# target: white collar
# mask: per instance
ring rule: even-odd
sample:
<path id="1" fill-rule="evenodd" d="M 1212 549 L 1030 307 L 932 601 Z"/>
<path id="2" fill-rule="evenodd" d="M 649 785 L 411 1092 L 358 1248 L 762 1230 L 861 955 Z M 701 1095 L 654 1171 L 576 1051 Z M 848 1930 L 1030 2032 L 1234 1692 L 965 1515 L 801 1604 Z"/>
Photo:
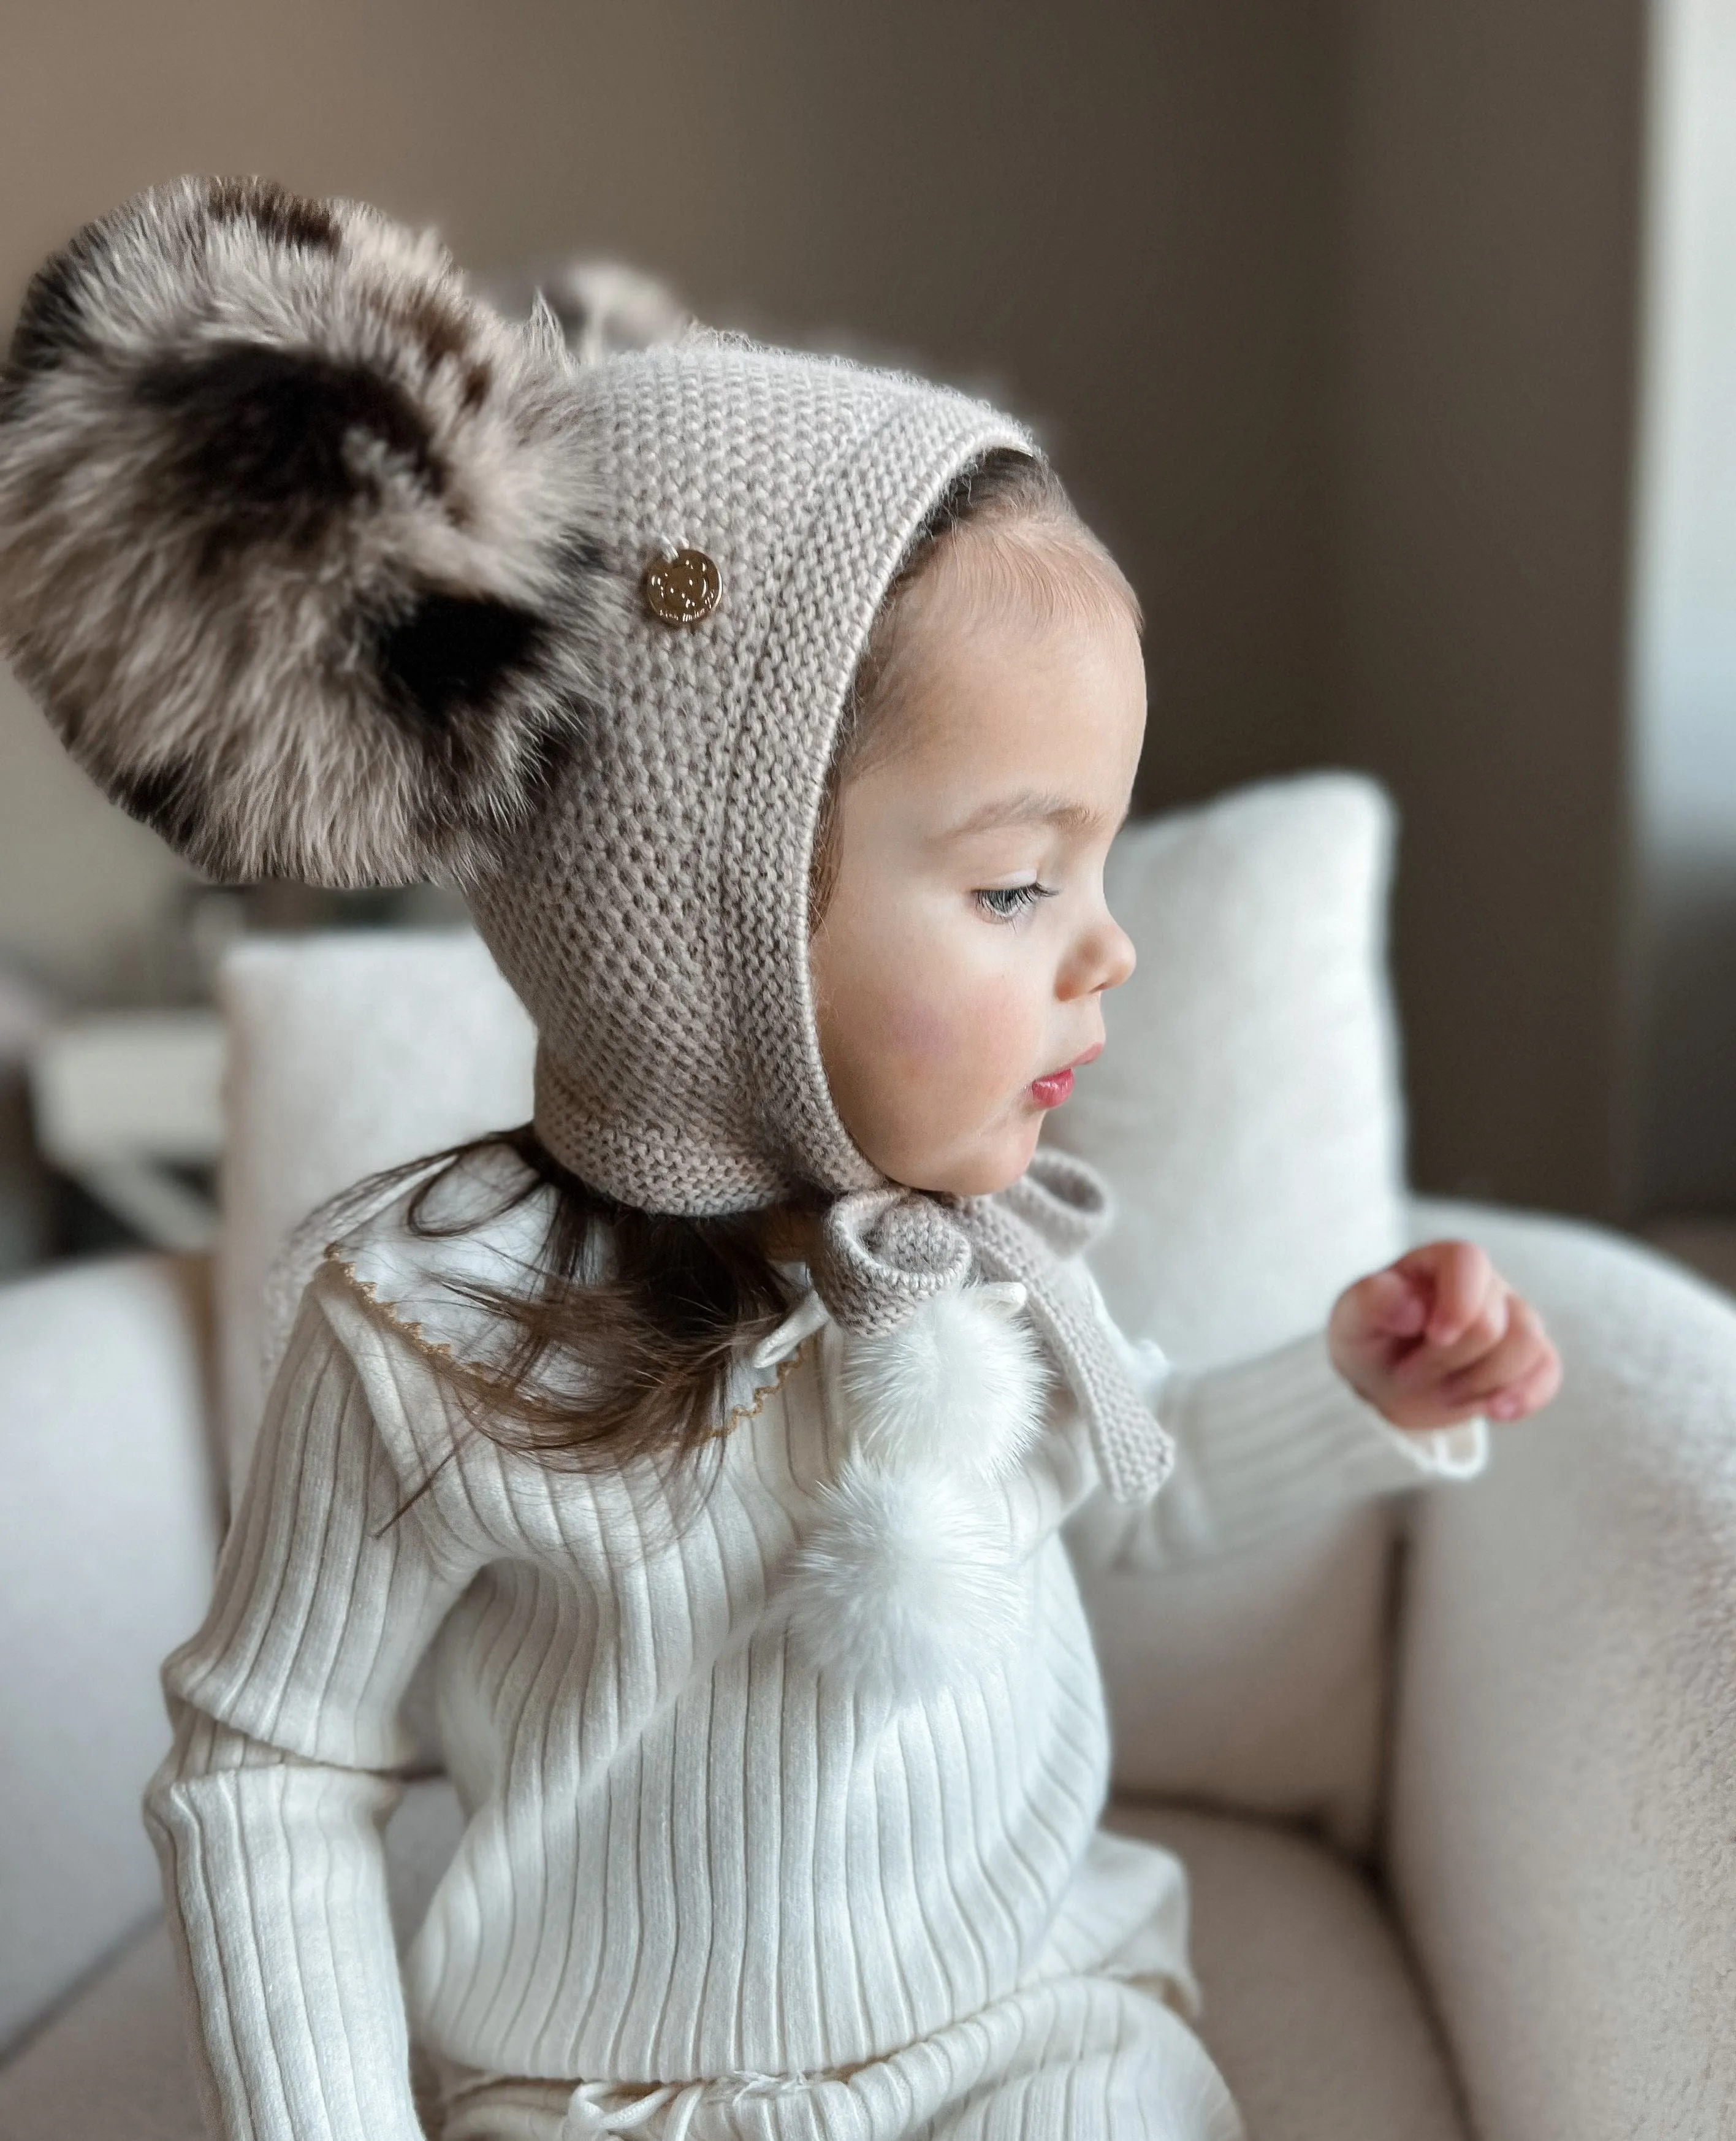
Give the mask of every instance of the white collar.
<path id="1" fill-rule="evenodd" d="M 795 1351 L 814 1331 L 830 1320 L 829 1313 L 817 1291 L 807 1281 L 805 1266 L 780 1266 L 804 1290 L 786 1317 L 755 1346 L 749 1357 L 751 1366 L 757 1369 L 775 1366 Z"/>
<path id="2" fill-rule="evenodd" d="M 775 1366 L 796 1350 L 810 1334 L 831 1320 L 829 1312 L 809 1279 L 805 1265 L 781 1263 L 778 1267 L 802 1292 L 786 1318 L 755 1346 L 748 1358 L 752 1367 L 760 1369 Z M 1002 1303 L 1011 1311 L 1024 1307 L 1027 1298 L 1027 1287 L 1019 1281 L 982 1282 L 970 1288 L 973 1294 Z"/>

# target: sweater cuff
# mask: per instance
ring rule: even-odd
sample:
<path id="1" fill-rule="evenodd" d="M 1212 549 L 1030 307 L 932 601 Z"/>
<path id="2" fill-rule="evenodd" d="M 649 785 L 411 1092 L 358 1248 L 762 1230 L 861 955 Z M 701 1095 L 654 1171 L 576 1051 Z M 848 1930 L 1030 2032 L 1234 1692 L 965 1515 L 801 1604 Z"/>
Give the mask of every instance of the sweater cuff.
<path id="1" fill-rule="evenodd" d="M 1488 1429 L 1481 1417 L 1430 1431 L 1399 1430 L 1354 1391 L 1334 1367 L 1324 1332 L 1316 1332 L 1251 1361 L 1195 1373 L 1173 1372 L 1157 1394 L 1158 1409 L 1191 1460 L 1183 1495 L 1195 1501 L 1194 1520 L 1221 1549 L 1257 1535 L 1310 1507 L 1360 1500 L 1440 1480 L 1467 1479 L 1482 1470 L 1488 1459 Z"/>
<path id="2" fill-rule="evenodd" d="M 1246 1546 L 1305 1515 L 1442 1480 L 1470 1479 L 1487 1464 L 1489 1434 L 1481 1417 L 1432 1431 L 1400 1430 L 1355 1392 L 1333 1366 L 1324 1328 L 1253 1359 L 1197 1371 L 1175 1371 L 1155 1341 L 1130 1338 L 1115 1322 L 1096 1283 L 1080 1262 L 1078 1277 L 1093 1312 L 1101 1319 L 1133 1382 L 1175 1439 L 1177 1464 L 1165 1487 L 1143 1509 L 1110 1510 L 1097 1498 L 1072 1529 L 1074 1551 L 1091 1564 L 1141 1569 L 1212 1556 Z"/>

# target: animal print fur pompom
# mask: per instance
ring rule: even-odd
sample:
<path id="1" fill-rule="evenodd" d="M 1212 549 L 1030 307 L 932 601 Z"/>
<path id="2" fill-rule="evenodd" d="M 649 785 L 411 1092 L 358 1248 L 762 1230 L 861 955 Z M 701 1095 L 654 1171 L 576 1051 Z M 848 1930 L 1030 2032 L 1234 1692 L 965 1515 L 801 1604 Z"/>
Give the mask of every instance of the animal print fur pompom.
<path id="1" fill-rule="evenodd" d="M 529 327 L 511 327 L 469 294 L 440 245 L 352 202 L 301 200 L 263 181 L 185 180 L 146 194 L 82 232 L 35 278 L 0 379 L 0 641 L 77 758 L 111 796 L 208 873 L 234 880 L 281 876 L 333 887 L 465 879 L 526 815 L 584 713 L 599 617 L 607 598 L 565 349 L 546 308 Z"/>

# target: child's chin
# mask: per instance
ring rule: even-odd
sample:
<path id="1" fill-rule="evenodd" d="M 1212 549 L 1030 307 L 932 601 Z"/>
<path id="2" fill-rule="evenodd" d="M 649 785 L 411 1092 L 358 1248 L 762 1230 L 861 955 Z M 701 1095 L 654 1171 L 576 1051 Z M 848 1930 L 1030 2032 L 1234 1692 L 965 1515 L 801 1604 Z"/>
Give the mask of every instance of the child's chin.
<path id="1" fill-rule="evenodd" d="M 1025 1133 L 1006 1139 L 991 1152 L 984 1154 L 979 1164 L 969 1170 L 968 1188 L 961 1188 L 957 1194 L 989 1195 L 1011 1186 L 1025 1174 L 1035 1149 L 1042 1123 L 1040 1118 Z"/>
<path id="2" fill-rule="evenodd" d="M 1027 1120 L 1009 1122 L 1004 1119 L 961 1151 L 955 1145 L 952 1159 L 932 1167 L 886 1168 L 892 1179 L 922 1190 L 960 1197 L 989 1195 L 1011 1186 L 1025 1172 L 1035 1150 L 1044 1116 L 1034 1112 Z"/>

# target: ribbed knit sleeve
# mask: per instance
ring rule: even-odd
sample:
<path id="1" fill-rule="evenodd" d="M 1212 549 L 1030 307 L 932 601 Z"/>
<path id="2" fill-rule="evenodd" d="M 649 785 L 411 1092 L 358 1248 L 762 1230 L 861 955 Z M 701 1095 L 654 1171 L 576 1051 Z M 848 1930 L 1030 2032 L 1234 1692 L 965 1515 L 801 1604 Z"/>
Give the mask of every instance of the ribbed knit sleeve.
<path id="1" fill-rule="evenodd" d="M 1128 1511 L 1097 1497 L 1074 1520 L 1074 1549 L 1094 1565 L 1153 1568 L 1238 1550 L 1308 1514 L 1427 1484 L 1473 1477 L 1487 1463 L 1488 1427 L 1480 1417 L 1434 1431 L 1400 1430 L 1355 1394 L 1332 1364 L 1325 1331 L 1312 1333 L 1254 1358 L 1201 1371 L 1173 1369 L 1155 1343 L 1130 1341 L 1117 1330 L 1117 1342 L 1135 1381 L 1174 1439 L 1177 1460 L 1168 1481 L 1150 1504 Z"/>
<path id="2" fill-rule="evenodd" d="M 209 2130 L 226 2141 L 416 2141 L 422 2133 L 411 2100 L 405 2010 L 386 1895 L 380 1827 L 401 1789 L 386 1771 L 411 1752 L 397 1712 L 411 1671 L 470 1574 L 455 1542 L 441 1537 L 423 1501 L 392 1522 L 408 1491 L 379 1437 L 352 1363 L 310 1294 L 278 1377 L 246 1490 L 223 1552 L 206 1622 L 163 1669 L 175 1740 L 145 1799 L 194 2023 L 194 2054 Z"/>

